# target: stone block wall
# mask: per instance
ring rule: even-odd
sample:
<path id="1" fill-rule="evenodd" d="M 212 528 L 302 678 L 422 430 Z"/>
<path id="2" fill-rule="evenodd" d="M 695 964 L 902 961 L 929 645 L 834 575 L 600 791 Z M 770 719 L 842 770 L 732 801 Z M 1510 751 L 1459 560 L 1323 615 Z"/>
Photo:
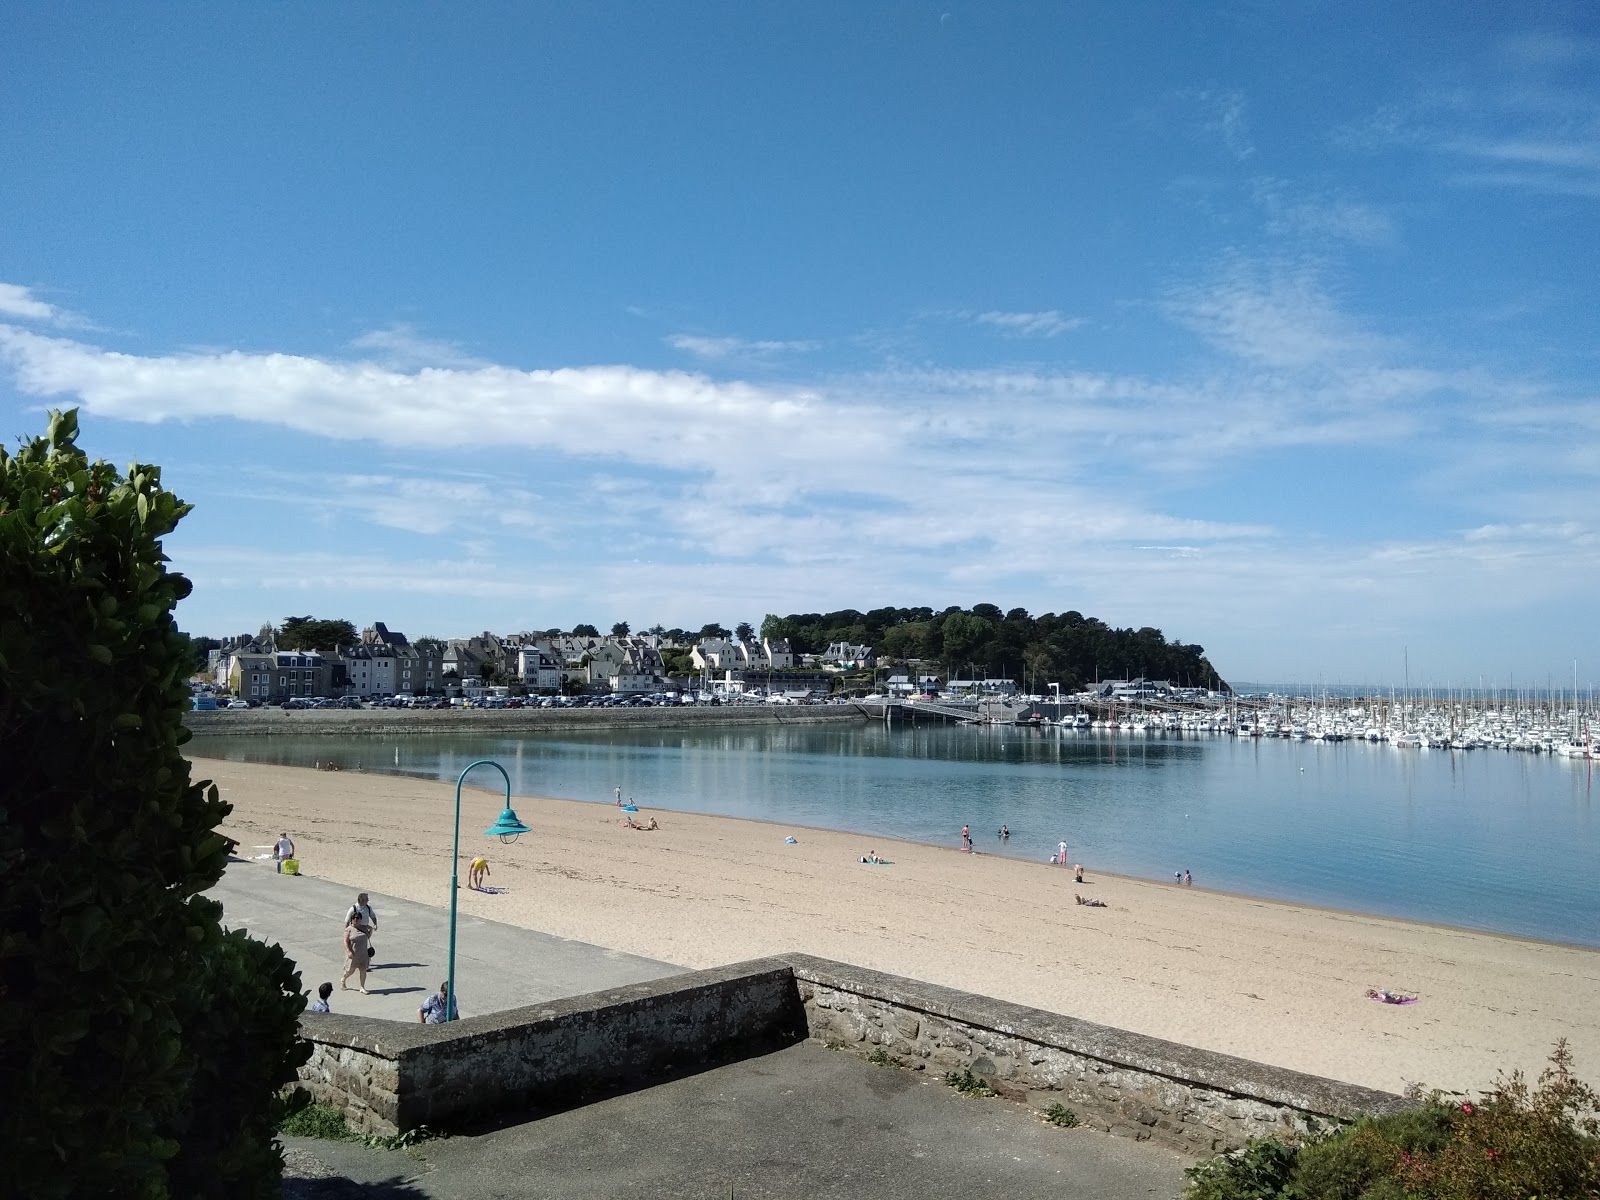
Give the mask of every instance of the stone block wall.
<path id="1" fill-rule="evenodd" d="M 693 1070 L 766 1052 L 803 1040 L 808 1035 L 790 967 L 778 960 L 758 960 L 438 1025 L 409 1024 L 338 1014 L 301 1016 L 301 1031 L 313 1044 L 313 1056 L 299 1074 L 316 1100 L 342 1110 L 352 1126 L 366 1132 L 393 1133 L 426 1125 L 445 1129 L 473 1119 L 532 1109 L 566 1107 L 611 1089 L 638 1086 L 674 1070 Z"/>
<path id="2" fill-rule="evenodd" d="M 878 1048 L 903 1060 L 908 1068 L 944 1072 L 969 1070 L 1004 1098 L 1042 1109 L 1057 1102 L 1073 1110 L 1084 1125 L 1141 1140 L 1151 1139 L 1196 1156 L 1241 1146 L 1247 1138 L 1353 1119 L 1362 1113 L 1390 1111 L 1407 1103 L 1402 1097 L 1155 1039 L 1001 1001 L 801 955 L 788 955 L 812 1038 L 865 1055 Z"/>
<path id="3" fill-rule="evenodd" d="M 377 1050 L 371 1042 L 350 1044 L 342 1034 L 348 1031 L 320 1028 L 324 1019 L 312 1014 L 302 1018 L 302 1031 L 313 1043 L 313 1056 L 300 1070 L 300 1081 L 316 1102 L 342 1110 L 350 1127 L 362 1133 L 392 1134 L 398 1131 L 398 1100 L 400 1069 L 397 1057 Z M 371 1019 L 349 1018 L 358 1021 Z"/>
<path id="4" fill-rule="evenodd" d="M 1249 1138 L 1398 1109 L 1409 1103 L 1398 1096 L 1189 1047 L 986 997 L 794 953 L 439 1025 L 405 1024 L 339 1014 L 302 1016 L 302 1031 L 315 1045 L 300 1077 L 318 1100 L 343 1110 L 354 1128 L 388 1134 L 426 1124 L 443 1129 L 499 1114 L 568 1107 L 612 1090 L 642 1086 L 671 1072 L 694 1070 L 760 1054 L 808 1037 L 864 1055 L 880 1048 L 914 1070 L 973 1072 L 1004 1098 L 1042 1109 L 1061 1102 L 1088 1126 L 1141 1140 L 1152 1139 L 1197 1157 L 1241 1145 Z"/>

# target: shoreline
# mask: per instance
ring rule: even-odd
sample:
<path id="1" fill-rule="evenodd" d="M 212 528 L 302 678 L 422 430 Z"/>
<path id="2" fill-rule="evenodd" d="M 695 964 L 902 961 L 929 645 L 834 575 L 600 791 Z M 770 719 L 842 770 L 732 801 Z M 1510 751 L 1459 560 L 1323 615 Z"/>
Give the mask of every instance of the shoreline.
<path id="1" fill-rule="evenodd" d="M 1200 886 L 1185 889 L 1257 903 L 1275 905 L 1340 916 L 1392 922 L 1434 929 L 1444 932 L 1504 939 L 1529 945 L 1600 952 L 1600 945 L 1576 941 L 1567 941 L 1424 918 L 1385 913 L 1247 891 Z M 657 804 L 643 809 L 789 829 L 801 829 L 814 832 L 945 851 L 956 854 L 967 853 L 941 842 L 925 842 L 889 834 L 877 835 L 860 831 L 748 816 L 735 817 Z M 436 776 L 377 768 L 360 768 L 348 774 L 398 778 L 449 786 L 449 782 Z M 1098 870 L 1098 877 L 1159 887 L 1178 888 L 1163 877 L 1134 875 Z M 607 801 L 532 795 L 513 795 L 514 802 L 520 799 L 592 805 L 605 809 L 612 807 Z M 1030 857 L 975 849 L 975 856 L 1033 866 L 1050 866 Z M 250 763 L 198 754 L 194 757 L 200 761 L 271 767 L 278 764 Z M 491 791 L 469 781 L 464 790 Z M 306 736 L 321 736 L 325 734 L 297 729 L 293 732 Z M 284 767 L 291 770 L 313 770 L 308 767 Z M 735 725 L 759 723 L 743 720 Z M 438 730 L 419 731 L 431 734 Z"/>
<path id="2" fill-rule="evenodd" d="M 517 797 L 513 805 L 536 832 L 512 845 L 483 842 L 478 832 L 493 818 L 500 790 L 464 787 L 463 853 L 487 847 L 498 896 L 461 892 L 461 911 L 690 967 L 707 967 L 794 949 L 1271 1064 L 1392 1091 L 1415 1081 L 1429 1087 L 1482 1090 L 1504 1069 L 1537 1075 L 1557 1037 L 1570 1038 L 1581 1078 L 1600 1078 L 1600 950 L 1091 872 L 1080 886 L 1060 869 L 1023 859 L 779 823 L 655 809 L 662 829 L 640 835 L 619 824 L 611 804 Z M 212 759 L 194 763 L 194 776 L 213 778 L 236 810 L 223 827 L 247 855 L 288 827 L 308 875 L 432 905 L 447 904 L 454 787 L 413 776 L 319 771 Z M 1404 1007 L 1373 1003 L 1363 994 L 1370 986 L 1418 993 L 1422 1002 Z M 860 854 L 889 847 L 895 866 L 860 865 Z M 1107 909 L 1076 906 L 1074 890 L 1107 901 Z"/>

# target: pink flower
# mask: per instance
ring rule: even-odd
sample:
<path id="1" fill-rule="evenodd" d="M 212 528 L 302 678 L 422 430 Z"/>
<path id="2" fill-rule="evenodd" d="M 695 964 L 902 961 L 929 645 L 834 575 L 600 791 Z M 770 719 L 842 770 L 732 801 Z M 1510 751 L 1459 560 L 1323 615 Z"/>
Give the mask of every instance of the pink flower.
<path id="1" fill-rule="evenodd" d="M 1460 1107 L 1461 1112 L 1466 1115 L 1472 1115 L 1475 1110 L 1474 1106 L 1470 1103 L 1463 1103 Z"/>

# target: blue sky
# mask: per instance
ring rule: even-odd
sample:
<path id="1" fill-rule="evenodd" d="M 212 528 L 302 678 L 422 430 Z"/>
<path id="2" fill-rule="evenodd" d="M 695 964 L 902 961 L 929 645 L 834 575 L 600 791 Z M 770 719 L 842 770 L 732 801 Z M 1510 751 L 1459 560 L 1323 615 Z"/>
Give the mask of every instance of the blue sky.
<path id="1" fill-rule="evenodd" d="M 681 625 L 850 606 L 989 603 L 1082 612 L 1200 642 L 1230 679 L 1397 680 L 1408 647 L 1414 682 L 1598 676 L 1600 437 L 1600 22 L 1590 4 L 906 4 L 14 5 L 0 46 L 0 400 L 6 440 L 41 429 L 45 408 L 79 405 L 91 452 L 162 463 L 169 485 L 197 506 L 168 549 L 197 587 L 178 617 L 193 632 L 223 634 L 306 612 L 441 636 L 616 621 Z"/>

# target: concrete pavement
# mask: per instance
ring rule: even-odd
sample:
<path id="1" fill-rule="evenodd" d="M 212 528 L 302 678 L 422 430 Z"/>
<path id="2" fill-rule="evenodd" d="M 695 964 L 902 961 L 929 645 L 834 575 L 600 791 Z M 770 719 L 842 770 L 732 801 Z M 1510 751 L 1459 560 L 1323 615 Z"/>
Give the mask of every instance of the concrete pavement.
<path id="1" fill-rule="evenodd" d="M 343 964 L 342 923 L 356 890 L 307 876 L 279 876 L 271 862 L 235 860 L 209 895 L 223 903 L 225 925 L 248 928 L 252 935 L 281 945 L 300 967 L 302 987 L 313 996 L 322 980 L 334 982 L 333 1011 L 415 1022 L 418 1007 L 445 977 L 448 945 L 448 910 L 370 892 L 379 927 L 372 941 L 376 951 L 368 977 L 369 995 L 338 990 Z M 456 977 L 462 1016 L 484 1014 L 685 972 L 685 968 L 479 918 L 458 916 Z"/>
<path id="2" fill-rule="evenodd" d="M 1181 1193 L 1186 1159 L 1164 1148 L 1084 1130 L 1050 1127 L 1019 1104 L 960 1096 L 928 1073 L 878 1066 L 807 1043 L 589 1105 L 477 1134 L 424 1143 L 406 1152 L 382 1152 L 350 1144 L 286 1138 L 290 1161 L 284 1187 L 285 1200 L 401 1199 L 502 1200 L 692 1200 L 939 1200 L 989 1195 L 1028 1200 L 1074 1195 L 1106 1200 L 1169 1200 Z"/>

